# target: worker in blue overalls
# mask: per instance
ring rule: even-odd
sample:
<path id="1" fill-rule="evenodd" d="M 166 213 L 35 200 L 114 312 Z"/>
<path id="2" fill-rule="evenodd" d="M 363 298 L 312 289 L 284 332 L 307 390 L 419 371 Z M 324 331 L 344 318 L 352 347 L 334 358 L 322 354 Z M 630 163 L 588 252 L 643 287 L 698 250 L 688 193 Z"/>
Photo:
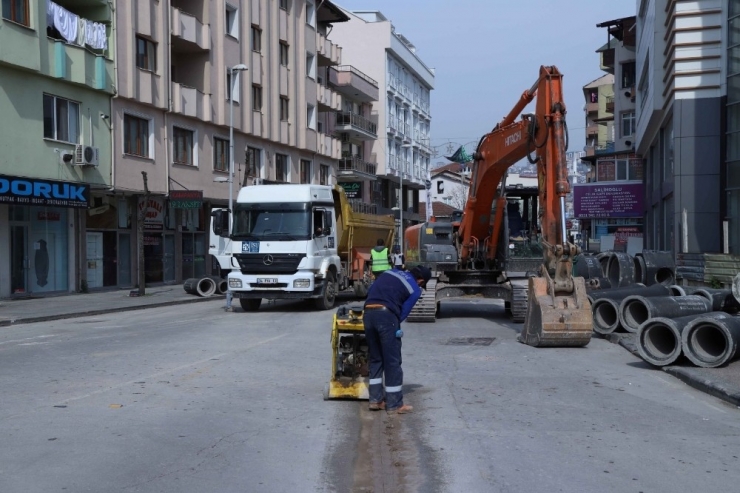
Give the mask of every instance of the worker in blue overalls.
<path id="1" fill-rule="evenodd" d="M 422 294 L 422 290 L 431 277 L 431 271 L 423 266 L 417 266 L 408 271 L 388 270 L 381 274 L 370 287 L 364 307 L 363 321 L 369 356 L 369 410 L 385 410 L 390 414 L 404 414 L 412 412 L 413 406 L 404 404 L 402 391 L 403 373 L 401 366 L 401 352 L 403 332 L 400 325 L 407 317 Z"/>

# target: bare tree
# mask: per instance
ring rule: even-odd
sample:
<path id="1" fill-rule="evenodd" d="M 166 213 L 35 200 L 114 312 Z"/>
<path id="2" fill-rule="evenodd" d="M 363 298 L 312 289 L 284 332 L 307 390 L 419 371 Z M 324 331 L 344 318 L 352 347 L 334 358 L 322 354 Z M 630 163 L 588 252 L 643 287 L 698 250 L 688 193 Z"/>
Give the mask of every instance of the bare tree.
<path id="1" fill-rule="evenodd" d="M 138 296 L 145 296 L 145 261 L 144 238 L 144 223 L 148 207 L 149 191 L 148 186 L 147 173 L 142 170 L 144 188 L 143 201 L 143 206 L 139 204 L 137 227 L 138 264 Z"/>
<path id="2" fill-rule="evenodd" d="M 467 201 L 469 189 L 468 186 L 458 183 L 454 183 L 456 184 L 448 185 L 449 189 L 450 205 L 456 209 L 463 210 Z"/>

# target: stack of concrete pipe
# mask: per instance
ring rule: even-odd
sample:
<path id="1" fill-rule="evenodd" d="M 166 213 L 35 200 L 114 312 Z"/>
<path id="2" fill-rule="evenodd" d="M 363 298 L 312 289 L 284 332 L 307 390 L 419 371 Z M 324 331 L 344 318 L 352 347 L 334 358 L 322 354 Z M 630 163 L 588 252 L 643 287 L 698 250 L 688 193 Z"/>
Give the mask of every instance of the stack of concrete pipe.
<path id="1" fill-rule="evenodd" d="M 603 335 L 621 331 L 636 333 L 637 350 L 644 360 L 656 366 L 665 366 L 675 363 L 683 354 L 693 364 L 703 367 L 718 367 L 740 355 L 738 344 L 740 340 L 740 316 L 735 316 L 740 310 L 740 275 L 734 295 L 732 290 L 675 285 L 675 266 L 671 252 L 646 251 L 633 256 L 620 252 L 607 252 L 596 255 L 582 254 L 575 258 L 573 275 L 585 278 L 589 299 L 592 305 L 594 331 Z"/>

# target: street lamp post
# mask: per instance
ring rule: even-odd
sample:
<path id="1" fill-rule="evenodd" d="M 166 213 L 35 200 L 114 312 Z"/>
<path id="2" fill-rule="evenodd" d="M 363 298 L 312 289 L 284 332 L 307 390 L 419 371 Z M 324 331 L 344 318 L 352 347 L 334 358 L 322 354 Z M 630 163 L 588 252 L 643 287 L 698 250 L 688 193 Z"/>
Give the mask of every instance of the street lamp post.
<path id="1" fill-rule="evenodd" d="M 233 225 L 233 189 L 234 167 L 234 150 L 233 127 L 233 102 L 235 81 L 234 76 L 234 72 L 244 71 L 248 70 L 247 66 L 243 64 L 239 64 L 229 68 L 230 82 L 230 92 L 229 96 L 230 110 L 229 139 L 229 176 L 228 180 L 229 184 L 229 231 L 230 233 Z"/>

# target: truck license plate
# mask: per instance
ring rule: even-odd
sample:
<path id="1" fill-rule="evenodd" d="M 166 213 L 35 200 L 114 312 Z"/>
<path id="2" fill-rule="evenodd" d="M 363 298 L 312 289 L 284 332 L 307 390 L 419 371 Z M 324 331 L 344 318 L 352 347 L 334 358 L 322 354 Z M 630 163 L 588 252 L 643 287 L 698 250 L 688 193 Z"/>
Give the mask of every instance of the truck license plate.
<path id="1" fill-rule="evenodd" d="M 258 284 L 277 284 L 278 281 L 277 278 L 258 278 L 257 281 Z"/>

